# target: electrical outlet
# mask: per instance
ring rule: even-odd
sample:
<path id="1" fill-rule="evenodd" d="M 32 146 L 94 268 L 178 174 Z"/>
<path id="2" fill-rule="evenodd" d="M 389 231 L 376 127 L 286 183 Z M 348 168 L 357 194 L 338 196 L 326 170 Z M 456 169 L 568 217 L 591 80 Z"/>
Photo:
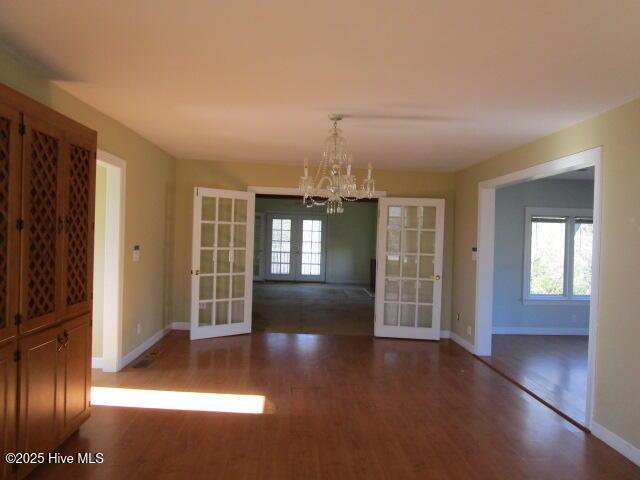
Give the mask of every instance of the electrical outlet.
<path id="1" fill-rule="evenodd" d="M 140 323 L 137 323 L 137 334 L 140 335 L 141 331 L 141 327 Z"/>
<path id="2" fill-rule="evenodd" d="M 467 325 L 467 334 L 470 336 L 472 333 L 472 329 L 470 325 Z"/>

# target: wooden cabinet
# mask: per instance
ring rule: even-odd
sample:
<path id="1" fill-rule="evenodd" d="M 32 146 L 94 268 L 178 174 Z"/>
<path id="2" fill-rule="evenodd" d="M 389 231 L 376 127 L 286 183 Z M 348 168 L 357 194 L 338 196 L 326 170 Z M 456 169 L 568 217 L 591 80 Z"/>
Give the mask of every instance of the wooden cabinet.
<path id="1" fill-rule="evenodd" d="M 11 452 L 16 451 L 16 399 L 17 363 L 13 357 L 17 349 L 15 342 L 6 343 L 0 350 L 0 442 L 2 442 L 2 452 Z M 14 474 L 11 470 L 11 466 L 2 460 L 0 467 L 0 479 L 10 478 Z"/>
<path id="2" fill-rule="evenodd" d="M 59 435 L 58 423 L 61 394 L 61 390 L 64 384 L 61 374 L 63 370 L 59 364 L 63 358 L 59 353 L 63 345 L 61 339 L 62 327 L 54 327 L 33 334 L 19 340 L 20 360 L 19 358 L 20 392 L 18 429 L 18 452 L 47 452 L 55 448 Z M 20 465 L 20 477 L 31 471 L 30 465 Z"/>
<path id="3" fill-rule="evenodd" d="M 60 397 L 58 417 L 58 436 L 60 441 L 65 439 L 76 430 L 89 417 L 90 405 L 91 360 L 91 315 L 86 315 L 67 322 L 62 325 L 61 341 L 63 346 L 58 352 L 58 364 L 60 371 L 57 376 L 63 380 L 63 386 L 60 392 Z"/>
<path id="4" fill-rule="evenodd" d="M 19 296 L 18 292 L 19 264 L 19 231 L 16 227 L 20 212 L 20 189 L 22 146 L 22 139 L 20 133 L 20 113 L 0 100 L 0 344 L 16 335 L 15 315 L 17 314 Z"/>
<path id="5" fill-rule="evenodd" d="M 2 395 L 1 416 L 2 454 L 9 451 L 46 453 L 54 449 L 71 434 L 90 416 L 92 294 L 95 176 L 97 133 L 0 84 L 0 385 Z M 23 478 L 32 468 L 23 464 L 17 471 L 17 478 Z M 16 474 L 4 465 L 1 478 L 13 478 Z"/>

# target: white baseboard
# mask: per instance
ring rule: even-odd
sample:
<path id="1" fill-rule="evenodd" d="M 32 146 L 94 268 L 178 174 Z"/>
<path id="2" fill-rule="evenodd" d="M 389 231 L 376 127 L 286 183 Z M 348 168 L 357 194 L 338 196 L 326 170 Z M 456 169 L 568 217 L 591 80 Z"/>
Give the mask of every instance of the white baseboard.
<path id="1" fill-rule="evenodd" d="M 451 338 L 451 332 L 448 330 L 441 330 L 440 334 L 440 338 L 443 339 L 447 339 Z"/>
<path id="2" fill-rule="evenodd" d="M 184 330 L 188 331 L 191 327 L 190 322 L 174 322 L 170 324 L 170 328 L 173 330 Z"/>
<path id="3" fill-rule="evenodd" d="M 92 357 L 92 369 L 102 369 L 103 367 L 103 357 Z"/>
<path id="4" fill-rule="evenodd" d="M 475 353 L 474 345 L 469 342 L 454 332 L 451 332 L 450 335 L 451 340 L 458 344 L 464 348 L 468 351 L 473 354 Z"/>
<path id="5" fill-rule="evenodd" d="M 148 339 L 121 358 L 118 367 L 118 371 L 125 367 L 152 346 L 164 337 L 171 330 L 171 326 L 167 326 L 160 330 L 150 337 Z"/>
<path id="6" fill-rule="evenodd" d="M 549 327 L 551 328 L 539 327 L 505 327 L 495 326 L 491 329 L 493 334 L 513 335 L 562 335 L 589 336 L 589 328 L 557 328 Z"/>
<path id="7" fill-rule="evenodd" d="M 596 422 L 593 421 L 590 429 L 592 434 L 633 462 L 640 467 L 640 448 L 636 447 L 630 443 Z"/>

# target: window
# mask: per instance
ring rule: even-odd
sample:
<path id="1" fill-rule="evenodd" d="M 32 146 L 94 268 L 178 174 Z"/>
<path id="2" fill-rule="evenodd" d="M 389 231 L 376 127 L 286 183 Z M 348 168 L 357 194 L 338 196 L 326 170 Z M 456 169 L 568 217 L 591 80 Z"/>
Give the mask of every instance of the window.
<path id="1" fill-rule="evenodd" d="M 578 209 L 532 208 L 526 208 L 526 220 L 524 286 L 523 298 L 525 302 L 554 301 L 588 301 L 591 291 L 591 277 L 593 230 L 592 210 Z"/>

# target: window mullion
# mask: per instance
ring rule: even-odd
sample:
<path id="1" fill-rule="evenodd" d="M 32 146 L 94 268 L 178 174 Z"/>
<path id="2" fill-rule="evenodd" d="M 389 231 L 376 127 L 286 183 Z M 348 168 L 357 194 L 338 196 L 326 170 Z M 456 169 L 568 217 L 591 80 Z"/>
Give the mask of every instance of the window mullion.
<path id="1" fill-rule="evenodd" d="M 565 296 L 568 300 L 573 298 L 573 272 L 574 254 L 573 256 L 574 248 L 574 236 L 573 234 L 575 226 L 575 217 L 572 216 L 567 217 L 565 264 Z"/>

